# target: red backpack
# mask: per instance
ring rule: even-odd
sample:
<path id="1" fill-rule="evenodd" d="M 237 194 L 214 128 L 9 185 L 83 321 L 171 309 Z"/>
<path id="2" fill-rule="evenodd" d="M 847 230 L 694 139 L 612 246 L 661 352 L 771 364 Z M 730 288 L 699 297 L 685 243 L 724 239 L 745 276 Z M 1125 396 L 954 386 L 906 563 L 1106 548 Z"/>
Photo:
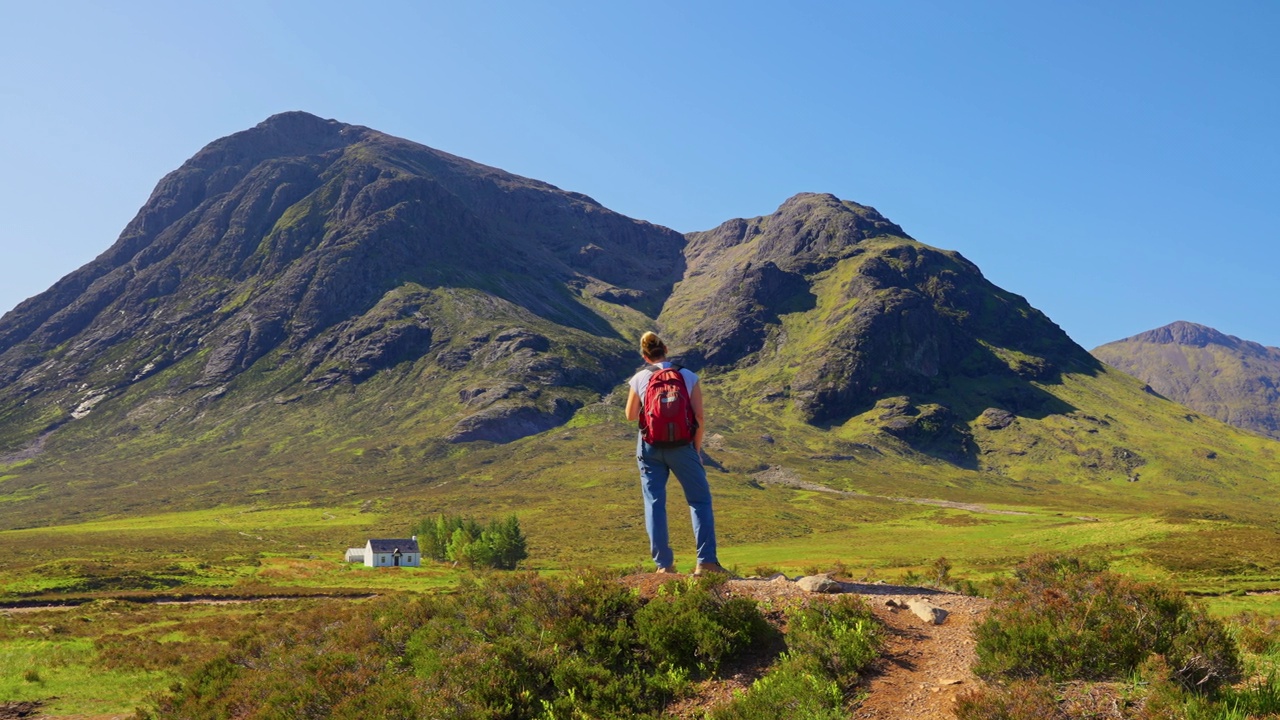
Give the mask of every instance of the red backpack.
<path id="1" fill-rule="evenodd" d="M 639 423 L 644 442 L 658 446 L 677 446 L 687 444 L 693 440 L 697 422 L 692 407 L 691 396 L 680 366 L 674 365 L 668 368 L 657 368 L 649 381 L 644 393 L 642 410 Z"/>

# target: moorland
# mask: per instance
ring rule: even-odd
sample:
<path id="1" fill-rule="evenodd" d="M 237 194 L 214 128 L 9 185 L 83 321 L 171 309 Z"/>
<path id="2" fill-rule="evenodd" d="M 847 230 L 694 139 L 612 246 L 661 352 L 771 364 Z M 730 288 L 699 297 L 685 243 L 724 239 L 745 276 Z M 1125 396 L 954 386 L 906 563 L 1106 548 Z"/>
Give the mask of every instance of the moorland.
<path id="1" fill-rule="evenodd" d="M 1114 572 L 1202 596 L 1216 615 L 1276 613 L 1280 574 L 1280 444 L 1181 406 L 1088 354 L 1024 299 L 993 285 L 961 254 L 924 244 L 869 207 L 823 194 L 799 193 L 772 213 L 685 235 L 611 212 L 593 199 L 356 126 L 290 112 L 211 144 L 165 179 L 105 254 L 0 318 L 0 602 L 6 607 L 65 606 L 4 613 L 2 698 L 60 698 L 45 708 L 63 714 L 124 711 L 226 652 L 239 639 L 319 608 L 319 617 L 379 596 L 434 597 L 474 571 L 445 564 L 385 571 L 345 564 L 342 551 L 371 537 L 399 537 L 437 513 L 518 518 L 529 543 L 524 568 L 554 578 L 582 569 L 647 570 L 634 455 L 635 429 L 622 418 L 623 382 L 639 363 L 634 346 L 640 332 L 656 328 L 704 379 L 709 415 L 706 460 L 715 496 L 722 561 L 742 575 L 836 570 L 849 580 L 921 583 L 943 557 L 957 576 L 985 589 L 1035 553 L 1059 552 L 1106 561 Z M 691 570 L 690 548 L 676 544 L 677 566 Z M 230 603 L 169 605 L 141 601 L 185 599 Z"/>

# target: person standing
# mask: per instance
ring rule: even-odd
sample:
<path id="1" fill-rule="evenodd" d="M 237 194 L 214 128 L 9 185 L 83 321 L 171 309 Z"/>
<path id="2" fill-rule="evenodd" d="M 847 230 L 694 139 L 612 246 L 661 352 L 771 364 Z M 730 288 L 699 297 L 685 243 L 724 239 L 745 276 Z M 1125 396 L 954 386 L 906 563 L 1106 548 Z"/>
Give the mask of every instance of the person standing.
<path id="1" fill-rule="evenodd" d="M 690 370 L 675 365 L 666 359 L 667 349 L 661 338 L 651 331 L 641 337 L 641 354 L 647 366 L 630 378 L 626 414 L 628 421 L 640 421 L 641 429 L 637 441 L 637 456 L 651 553 L 658 573 L 676 573 L 673 552 L 669 544 L 666 504 L 666 488 L 670 473 L 674 472 L 682 488 L 690 510 L 697 555 L 694 575 L 729 572 L 719 565 L 711 494 L 701 454 L 705 430 L 705 417 L 701 387 L 698 376 Z M 674 396 L 680 389 L 670 391 L 670 399 L 677 403 L 687 400 L 692 416 L 692 428 L 677 427 L 678 423 L 671 423 L 670 441 L 646 436 L 645 411 L 657 412 L 656 408 L 646 408 L 646 398 L 656 374 L 668 388 L 683 381 L 684 400 Z M 673 368 L 678 371 L 678 375 L 661 372 Z"/>

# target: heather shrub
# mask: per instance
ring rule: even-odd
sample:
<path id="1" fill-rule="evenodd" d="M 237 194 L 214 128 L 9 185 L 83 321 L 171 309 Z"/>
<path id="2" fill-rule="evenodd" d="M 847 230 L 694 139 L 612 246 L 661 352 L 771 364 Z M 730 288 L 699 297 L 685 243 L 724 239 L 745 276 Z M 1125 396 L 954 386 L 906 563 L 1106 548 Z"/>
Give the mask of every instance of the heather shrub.
<path id="1" fill-rule="evenodd" d="M 712 577 L 666 583 L 655 598 L 635 614 L 635 627 L 640 642 L 653 662 L 660 667 L 681 669 L 702 674 L 715 671 L 725 658 L 765 639 L 773 631 L 757 610 L 755 602 L 744 598 L 723 598 L 713 591 L 724 579 Z"/>
<path id="2" fill-rule="evenodd" d="M 995 606 L 975 631 L 979 661 L 974 671 L 986 678 L 1032 679 L 1042 677 L 1057 681 L 1118 679 L 1131 675 L 1152 653 L 1166 657 L 1173 679 L 1184 687 L 1207 693 L 1240 676 L 1241 664 L 1236 647 L 1224 626 L 1180 593 L 1149 584 L 1137 583 L 1076 558 L 1059 556 L 1036 556 L 1017 568 L 1014 582 L 998 587 Z"/>
<path id="3" fill-rule="evenodd" d="M 842 720 L 847 717 L 844 707 L 844 692 L 839 683 L 827 678 L 810 663 L 786 657 L 777 667 L 753 683 L 750 690 L 712 712 L 712 720 L 775 720 L 781 718 L 811 720 Z"/>
<path id="4" fill-rule="evenodd" d="M 1257 655 L 1267 655 L 1280 652 L 1280 617 L 1268 617 L 1255 612 L 1244 612 L 1233 618 L 1231 622 L 1235 635 L 1242 649 Z"/>
<path id="5" fill-rule="evenodd" d="M 587 572 L 555 580 L 521 573 L 496 574 L 464 582 L 450 594 L 387 598 L 359 604 L 329 604 L 301 611 L 270 630 L 237 640 L 226 655 L 202 666 L 157 701 L 156 716 L 166 718 L 490 718 L 653 717 L 671 700 L 689 691 L 694 677 L 713 672 L 724 660 L 775 634 L 751 601 L 725 597 L 714 578 L 674 583 L 649 603 L 609 575 Z"/>
<path id="6" fill-rule="evenodd" d="M 1069 720 L 1056 701 L 1052 687 L 1042 682 L 1019 680 L 1004 686 L 982 688 L 968 691 L 958 696 L 956 704 L 956 716 L 958 720 Z"/>
<path id="7" fill-rule="evenodd" d="M 833 601 L 818 603 L 790 613 L 786 638 L 788 655 L 810 657 L 821 668 L 823 675 L 835 681 L 842 687 L 852 686 L 863 669 L 876 657 L 883 642 L 883 630 L 864 601 L 858 596 L 843 596 Z"/>
<path id="8" fill-rule="evenodd" d="M 883 630 L 863 600 L 855 596 L 845 596 L 830 602 L 818 602 L 809 607 L 792 610 L 788 615 L 787 649 L 776 666 L 754 683 L 750 690 L 713 712 L 713 720 L 770 720 L 776 718 L 803 718 L 807 720 L 823 720 L 847 717 L 846 700 L 862 671 L 876 657 L 883 642 Z"/>

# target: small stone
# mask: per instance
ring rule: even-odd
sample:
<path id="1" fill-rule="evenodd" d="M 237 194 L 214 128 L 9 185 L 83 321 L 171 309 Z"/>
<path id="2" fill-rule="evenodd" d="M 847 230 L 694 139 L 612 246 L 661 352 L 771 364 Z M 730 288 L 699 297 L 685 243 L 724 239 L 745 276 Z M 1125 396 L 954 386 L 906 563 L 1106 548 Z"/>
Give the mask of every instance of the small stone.
<path id="1" fill-rule="evenodd" d="M 784 574 L 778 573 L 769 578 L 769 582 L 780 584 L 784 584 L 790 582 L 789 578 Z"/>

